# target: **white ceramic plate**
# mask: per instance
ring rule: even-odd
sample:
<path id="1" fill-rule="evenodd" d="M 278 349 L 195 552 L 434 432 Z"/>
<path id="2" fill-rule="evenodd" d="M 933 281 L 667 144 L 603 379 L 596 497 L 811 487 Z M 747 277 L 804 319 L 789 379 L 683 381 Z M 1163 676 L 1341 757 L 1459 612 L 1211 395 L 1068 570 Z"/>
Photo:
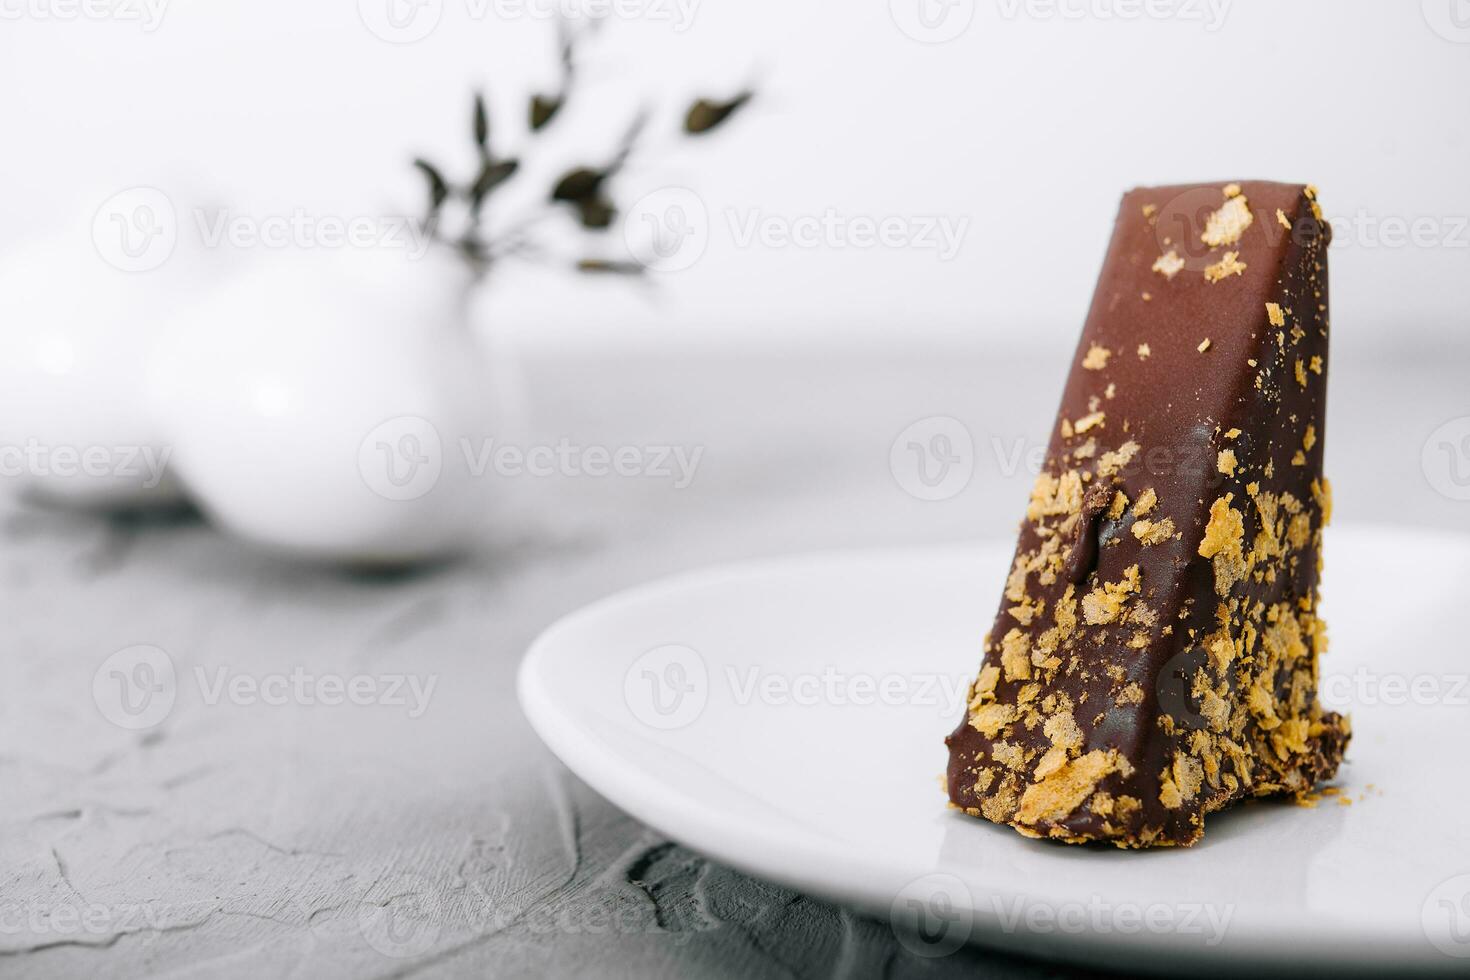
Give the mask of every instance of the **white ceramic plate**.
<path id="1" fill-rule="evenodd" d="M 520 670 L 520 700 L 537 733 L 580 778 L 633 815 L 693 849 L 736 868 L 894 920 L 903 943 L 923 955 L 940 955 L 967 941 L 1077 961 L 1157 969 L 1238 967 L 1246 963 L 1370 969 L 1394 966 L 1463 973 L 1470 971 L 1470 671 L 1465 624 L 1470 605 L 1470 539 L 1396 529 L 1348 528 L 1328 532 L 1323 606 L 1333 644 L 1324 662 L 1323 701 L 1353 715 L 1355 738 L 1337 784 L 1352 806 L 1326 796 L 1315 809 L 1261 802 L 1209 817 L 1204 841 L 1193 849 L 1132 852 L 1038 842 L 947 809 L 938 779 L 946 761 L 942 738 L 956 723 L 1009 562 L 1010 543 L 799 557 L 720 568 L 658 582 L 602 601 L 554 625 L 534 645 Z"/>

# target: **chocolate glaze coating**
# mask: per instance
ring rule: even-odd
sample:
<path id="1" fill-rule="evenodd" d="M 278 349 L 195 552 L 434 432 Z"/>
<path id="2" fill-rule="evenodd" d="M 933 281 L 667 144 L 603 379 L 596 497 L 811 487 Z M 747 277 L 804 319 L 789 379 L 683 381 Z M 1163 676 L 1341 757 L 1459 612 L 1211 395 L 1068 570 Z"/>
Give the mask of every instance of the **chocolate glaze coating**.
<path id="1" fill-rule="evenodd" d="M 1330 514 L 1330 490 L 1322 476 L 1328 339 L 1327 248 L 1331 236 L 1310 187 L 1252 181 L 1138 189 L 1125 195 L 1064 394 L 1041 477 L 1018 542 L 1015 568 L 992 631 L 967 717 L 949 738 L 948 790 L 953 805 L 1029 834 L 1074 842 L 1104 839 L 1125 847 L 1193 843 L 1202 835 L 1204 814 L 1250 796 L 1306 792 L 1335 773 L 1350 735 L 1346 721 L 1316 703 L 1317 659 L 1326 641 L 1316 610 L 1322 528 Z"/>

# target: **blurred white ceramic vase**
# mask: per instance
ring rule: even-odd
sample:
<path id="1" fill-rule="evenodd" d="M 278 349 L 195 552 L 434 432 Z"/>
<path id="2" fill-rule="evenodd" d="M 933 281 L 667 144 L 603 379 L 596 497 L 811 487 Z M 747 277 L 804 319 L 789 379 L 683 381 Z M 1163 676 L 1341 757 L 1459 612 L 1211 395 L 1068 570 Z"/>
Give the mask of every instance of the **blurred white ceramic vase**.
<path id="1" fill-rule="evenodd" d="M 496 401 L 490 367 L 467 322 L 466 310 L 474 279 L 467 264 L 449 249 L 435 245 L 423 253 L 386 247 L 272 251 L 258 256 L 241 273 L 176 322 L 157 349 L 150 376 L 156 412 L 173 437 L 175 467 L 197 503 L 220 526 L 250 541 L 297 556 L 353 565 L 397 565 L 447 557 L 472 546 L 494 494 L 475 464 L 479 447 L 492 436 Z"/>
<path id="2" fill-rule="evenodd" d="M 177 223 L 155 190 L 91 199 L 44 235 L 9 249 L 0 258 L 0 484 L 44 502 L 102 508 L 177 503 L 181 498 L 171 473 L 169 440 L 151 418 L 144 388 L 149 352 L 164 322 L 212 278 L 200 256 L 176 247 Z"/>

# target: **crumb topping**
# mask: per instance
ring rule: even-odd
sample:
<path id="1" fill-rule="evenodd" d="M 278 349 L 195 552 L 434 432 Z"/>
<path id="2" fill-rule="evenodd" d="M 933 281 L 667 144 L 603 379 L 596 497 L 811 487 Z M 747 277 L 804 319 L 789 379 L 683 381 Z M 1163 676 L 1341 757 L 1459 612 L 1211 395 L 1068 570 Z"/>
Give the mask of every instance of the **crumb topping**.
<path id="1" fill-rule="evenodd" d="M 1134 524 L 1132 530 L 1133 535 L 1146 546 L 1158 545 L 1172 538 L 1176 532 L 1172 519 L 1165 518 L 1157 522 L 1144 519 L 1137 520 Z"/>
<path id="2" fill-rule="evenodd" d="M 1140 566 L 1134 565 L 1127 569 L 1122 579 L 1114 583 L 1104 583 L 1086 595 L 1083 599 L 1082 605 L 1085 621 L 1090 625 L 1098 625 L 1118 621 L 1123 615 L 1125 607 L 1133 595 L 1139 591 L 1140 579 Z"/>
<path id="3" fill-rule="evenodd" d="M 1248 266 L 1239 260 L 1239 252 L 1225 252 L 1223 256 L 1218 262 L 1207 267 L 1204 272 L 1206 280 L 1211 283 L 1217 283 L 1232 276 L 1242 275 Z"/>
<path id="4" fill-rule="evenodd" d="M 1208 217 L 1205 230 L 1202 235 L 1203 244 L 1213 248 L 1237 244 L 1254 221 L 1254 218 L 1245 196 L 1239 194 L 1237 185 L 1230 185 L 1237 190 L 1237 194 L 1230 197 L 1222 207 Z"/>
<path id="5" fill-rule="evenodd" d="M 1168 280 L 1172 280 L 1186 265 L 1185 261 L 1178 255 L 1177 251 L 1172 249 L 1156 259 L 1151 271 L 1161 273 Z"/>
<path id="6" fill-rule="evenodd" d="M 1105 413 L 1100 411 L 1095 411 L 1075 421 L 1073 426 L 1075 433 L 1080 434 L 1085 433 L 1094 428 L 1100 427 L 1105 424 Z"/>
<path id="7" fill-rule="evenodd" d="M 1120 758 L 1115 750 L 1095 750 L 1085 756 L 1060 766 L 1041 781 L 1029 787 L 1021 798 L 1017 819 L 1024 823 L 1033 825 L 1042 821 L 1058 819 L 1071 813 L 1090 796 L 1102 779 L 1119 768 Z"/>
<path id="8" fill-rule="evenodd" d="M 1082 362 L 1083 369 L 1098 371 L 1105 369 L 1112 352 L 1105 347 L 1093 344 L 1089 349 Z"/>
<path id="9" fill-rule="evenodd" d="M 1215 500 L 1211 506 L 1209 521 L 1198 550 L 1200 556 L 1213 560 L 1217 593 L 1225 597 L 1233 585 L 1245 577 L 1247 570 L 1244 558 L 1244 518 L 1240 511 L 1231 506 L 1234 495 L 1228 494 Z"/>

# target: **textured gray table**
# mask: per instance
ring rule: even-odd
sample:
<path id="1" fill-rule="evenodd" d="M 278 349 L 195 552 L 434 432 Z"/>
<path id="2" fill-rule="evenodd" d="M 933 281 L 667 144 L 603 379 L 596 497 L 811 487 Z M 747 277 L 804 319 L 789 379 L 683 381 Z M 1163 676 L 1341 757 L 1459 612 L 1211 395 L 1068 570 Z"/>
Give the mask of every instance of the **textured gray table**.
<path id="1" fill-rule="evenodd" d="M 664 976 L 1039 976 L 1055 970 L 976 949 L 933 961 L 905 952 L 886 925 L 711 864 L 630 819 L 570 776 L 537 741 L 517 708 L 512 687 L 519 656 L 538 632 L 561 615 L 617 589 L 707 563 L 827 547 L 921 543 L 1010 534 L 1031 476 L 1007 472 L 1006 459 L 1046 432 L 1064 367 L 1060 358 L 957 352 L 950 354 L 668 354 L 528 361 L 534 438 L 601 446 L 673 444 L 705 450 L 693 485 L 677 490 L 661 479 L 544 479 L 519 488 L 474 559 L 408 576 L 363 577 L 285 564 L 242 547 L 195 520 L 113 520 L 3 504 L 0 603 L 5 671 L 0 709 L 0 974 L 8 976 L 441 976 L 458 974 Z M 1421 469 L 1420 448 L 1437 425 L 1470 412 L 1464 351 L 1376 358 L 1340 341 L 1327 443 L 1340 521 L 1385 520 L 1470 528 L 1470 506 L 1437 493 Z M 414 718 L 406 706 L 208 703 L 193 672 L 264 675 L 305 672 L 438 677 L 426 710 Z M 964 420 L 976 442 L 976 477 L 961 495 L 939 504 L 906 495 L 889 472 L 889 444 L 909 423 L 938 414 Z M 92 698 L 93 675 L 108 654 L 137 643 L 168 650 L 181 676 L 178 700 L 162 725 L 137 734 L 108 723 Z M 990 606 L 992 582 L 975 599 Z"/>

